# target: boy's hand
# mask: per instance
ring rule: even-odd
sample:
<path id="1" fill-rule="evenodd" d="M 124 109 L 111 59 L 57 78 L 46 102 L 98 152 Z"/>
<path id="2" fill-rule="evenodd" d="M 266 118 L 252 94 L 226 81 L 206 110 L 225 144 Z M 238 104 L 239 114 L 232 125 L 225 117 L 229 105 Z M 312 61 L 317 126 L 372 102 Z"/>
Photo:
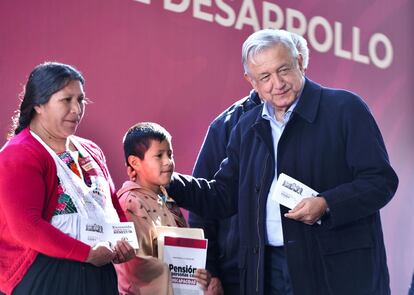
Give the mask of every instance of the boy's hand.
<path id="1" fill-rule="evenodd" d="M 129 166 L 127 166 L 127 175 L 129 176 L 129 180 L 135 182 L 136 180 L 137 175 L 136 171 Z"/>
<path id="2" fill-rule="evenodd" d="M 212 277 L 209 285 L 207 291 L 204 292 L 205 295 L 224 295 L 224 292 L 220 279 L 216 277 Z"/>
<path id="3" fill-rule="evenodd" d="M 211 280 L 211 274 L 205 269 L 197 269 L 195 274 L 194 275 L 194 276 L 196 279 L 201 288 L 205 291 L 207 290 Z"/>

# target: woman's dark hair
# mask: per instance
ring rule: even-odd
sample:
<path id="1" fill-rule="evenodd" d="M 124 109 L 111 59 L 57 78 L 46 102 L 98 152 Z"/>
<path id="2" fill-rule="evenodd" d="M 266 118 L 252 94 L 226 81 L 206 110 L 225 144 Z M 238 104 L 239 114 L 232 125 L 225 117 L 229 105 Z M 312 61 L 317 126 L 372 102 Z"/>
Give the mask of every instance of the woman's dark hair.
<path id="1" fill-rule="evenodd" d="M 22 93 L 20 95 L 21 104 L 12 119 L 12 127 L 8 137 L 11 137 L 17 134 L 27 127 L 28 127 L 35 113 L 34 107 L 40 105 L 46 104 L 50 99 L 52 95 L 67 86 L 71 81 L 78 80 L 83 86 L 85 81 L 81 73 L 76 69 L 70 65 L 54 62 L 46 62 L 37 66 L 36 66 L 30 74 L 27 82 Z"/>

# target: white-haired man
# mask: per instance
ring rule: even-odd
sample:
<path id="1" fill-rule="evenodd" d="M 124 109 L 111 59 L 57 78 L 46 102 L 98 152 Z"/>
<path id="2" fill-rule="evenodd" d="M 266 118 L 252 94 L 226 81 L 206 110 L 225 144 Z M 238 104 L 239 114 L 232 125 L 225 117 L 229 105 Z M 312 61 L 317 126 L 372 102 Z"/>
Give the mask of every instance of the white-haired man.
<path id="1" fill-rule="evenodd" d="M 242 58 L 246 79 L 258 93 L 264 103 L 245 114 L 232 131 L 226 153 L 227 157 L 222 163 L 212 182 L 175 173 L 169 188 L 170 195 L 178 204 L 202 216 L 226 217 L 238 213 L 240 245 L 239 253 L 240 283 L 240 294 L 360 295 L 365 294 L 377 295 L 390 294 L 389 279 L 379 211 L 391 200 L 398 186 L 398 178 L 391 166 L 381 134 L 373 117 L 363 100 L 351 92 L 323 87 L 304 76 L 303 57 L 299 54 L 289 33 L 281 30 L 263 30 L 254 33 L 243 43 Z M 278 204 L 273 195 L 279 173 L 284 173 L 319 191 L 318 197 L 307 196 L 292 210 Z"/>

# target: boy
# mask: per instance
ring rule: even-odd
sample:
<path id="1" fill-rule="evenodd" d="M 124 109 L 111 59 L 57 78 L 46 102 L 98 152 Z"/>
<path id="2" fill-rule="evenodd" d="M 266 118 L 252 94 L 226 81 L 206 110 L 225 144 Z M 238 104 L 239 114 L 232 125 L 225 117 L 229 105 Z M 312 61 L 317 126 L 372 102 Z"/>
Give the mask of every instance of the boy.
<path id="1" fill-rule="evenodd" d="M 171 135 L 161 126 L 155 123 L 143 122 L 132 126 L 125 135 L 123 141 L 125 157 L 128 168 L 135 176 L 132 181 L 126 181 L 118 192 L 119 201 L 129 221 L 134 222 L 140 247 L 136 258 L 116 267 L 118 275 L 118 286 L 120 294 L 173 294 L 170 275 L 167 265 L 157 259 L 157 235 L 155 226 L 160 225 L 168 226 L 187 227 L 186 222 L 179 208 L 172 199 L 168 197 L 164 187 L 169 184 L 174 168 L 173 153 L 171 143 Z M 195 277 L 203 289 L 207 289 L 211 275 L 205 270 L 198 270 Z"/>

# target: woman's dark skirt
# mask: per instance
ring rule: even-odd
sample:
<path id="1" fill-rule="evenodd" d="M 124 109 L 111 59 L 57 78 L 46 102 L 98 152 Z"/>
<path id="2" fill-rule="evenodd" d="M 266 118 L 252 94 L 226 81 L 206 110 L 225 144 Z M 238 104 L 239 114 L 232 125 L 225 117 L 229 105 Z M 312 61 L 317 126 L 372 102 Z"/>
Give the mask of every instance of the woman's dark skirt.
<path id="1" fill-rule="evenodd" d="M 21 282 L 17 285 L 13 291 L 12 295 L 26 295 L 30 294 L 37 295 L 48 295 L 52 294 L 67 295 L 99 294 L 108 295 L 113 295 L 118 294 L 116 273 L 114 267 L 111 263 L 100 267 L 96 267 L 91 264 L 62 259 L 53 258 L 45 255 L 39 254 L 34 262 L 24 276 Z"/>

